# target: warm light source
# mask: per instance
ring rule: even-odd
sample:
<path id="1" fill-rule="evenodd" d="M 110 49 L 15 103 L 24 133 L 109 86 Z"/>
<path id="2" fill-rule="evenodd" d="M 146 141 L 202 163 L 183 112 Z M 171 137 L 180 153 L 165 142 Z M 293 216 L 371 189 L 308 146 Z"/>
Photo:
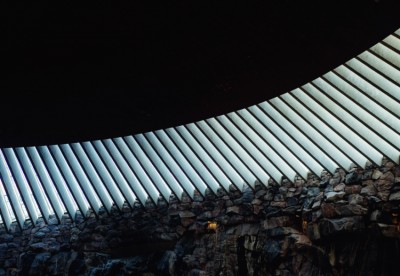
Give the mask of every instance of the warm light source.
<path id="1" fill-rule="evenodd" d="M 207 229 L 210 230 L 216 230 L 218 225 L 217 224 L 216 222 L 212 221 L 208 221 Z"/>

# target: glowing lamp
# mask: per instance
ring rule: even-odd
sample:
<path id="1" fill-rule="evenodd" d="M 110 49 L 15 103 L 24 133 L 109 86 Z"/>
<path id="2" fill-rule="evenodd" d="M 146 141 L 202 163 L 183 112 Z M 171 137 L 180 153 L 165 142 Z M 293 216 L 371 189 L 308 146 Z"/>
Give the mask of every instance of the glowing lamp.
<path id="1" fill-rule="evenodd" d="M 218 225 L 217 224 L 216 222 L 212 221 L 208 221 L 207 229 L 210 230 L 216 230 Z"/>

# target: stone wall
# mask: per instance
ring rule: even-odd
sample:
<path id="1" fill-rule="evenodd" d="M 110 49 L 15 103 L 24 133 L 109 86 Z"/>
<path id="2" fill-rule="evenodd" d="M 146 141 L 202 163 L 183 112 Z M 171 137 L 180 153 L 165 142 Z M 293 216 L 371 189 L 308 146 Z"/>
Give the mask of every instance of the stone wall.
<path id="1" fill-rule="evenodd" d="M 14 223 L 9 233 L 0 228 L 0 275 L 66 275 L 296 275 L 397 275 L 400 257 L 399 228 L 397 220 L 400 200 L 400 168 L 389 161 L 380 167 L 368 166 L 365 170 L 354 167 L 347 174 L 339 168 L 333 176 L 326 172 L 319 177 L 311 175 L 305 180 L 298 178 L 293 183 L 285 180 L 279 185 L 271 182 L 267 188 L 258 184 L 253 192 L 250 188 L 240 192 L 232 186 L 229 191 L 220 190 L 217 195 L 210 193 L 204 198 L 197 193 L 192 200 L 185 195 L 181 201 L 171 198 L 169 204 L 160 200 L 156 206 L 149 202 L 145 209 L 139 203 L 132 210 L 125 206 L 121 212 L 115 210 L 109 215 L 103 210 L 98 219 L 92 214 L 86 220 L 79 214 L 73 223 L 67 216 L 60 223 L 52 217 L 47 224 L 40 220 L 35 227 L 28 220 L 22 230 Z M 208 229 L 208 221 L 217 222 L 217 229 Z"/>

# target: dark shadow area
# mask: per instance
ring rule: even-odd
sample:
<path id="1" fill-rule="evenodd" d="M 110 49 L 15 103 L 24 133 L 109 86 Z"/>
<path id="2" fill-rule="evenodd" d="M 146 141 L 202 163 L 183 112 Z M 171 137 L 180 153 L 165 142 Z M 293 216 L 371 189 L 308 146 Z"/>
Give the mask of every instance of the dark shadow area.
<path id="1" fill-rule="evenodd" d="M 78 6 L 68 3 L 51 5 L 8 3 L 5 12 L 7 16 L 7 42 L 2 52 L 2 67 L 6 72 L 1 83 L 0 134 L 0 146 L 32 145 L 71 142 L 132 134 L 191 122 L 245 107 L 268 99 L 306 83 L 360 53 L 400 27 L 399 1 L 370 0 L 366 1 L 260 1 L 245 3 L 232 1 L 202 2 L 173 1 L 157 5 L 141 1 L 82 3 Z"/>

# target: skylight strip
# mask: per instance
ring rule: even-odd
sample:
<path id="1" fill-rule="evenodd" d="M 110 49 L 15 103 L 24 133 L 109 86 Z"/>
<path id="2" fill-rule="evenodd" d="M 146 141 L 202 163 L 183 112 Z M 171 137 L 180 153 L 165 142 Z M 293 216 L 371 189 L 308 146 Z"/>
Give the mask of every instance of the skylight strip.
<path id="1" fill-rule="evenodd" d="M 314 158 L 320 162 L 320 164 L 324 166 L 329 172 L 334 173 L 339 166 L 327 155 L 316 146 L 314 142 L 313 142 L 296 128 L 296 127 L 272 106 L 269 103 L 265 102 L 259 105 L 265 113 L 269 115 L 276 122 L 288 133 L 290 133 L 290 136 L 294 139 L 308 151 Z"/>
<path id="2" fill-rule="evenodd" d="M 350 166 L 352 162 L 339 148 L 334 145 L 328 140 L 319 132 L 308 123 L 292 109 L 286 104 L 282 100 L 282 99 L 277 97 L 269 101 L 287 120 L 291 122 L 291 125 L 296 127 L 299 132 L 301 133 L 311 141 L 325 154 L 332 160 L 344 169 L 347 170 Z"/>
<path id="3" fill-rule="evenodd" d="M 233 149 L 226 143 L 225 139 L 229 139 L 230 136 L 222 137 L 212 128 L 208 122 L 204 121 L 196 122 L 196 126 L 200 129 L 214 145 L 215 147 L 222 155 L 231 165 L 241 177 L 243 179 L 246 181 L 245 183 L 254 189 L 256 181 L 268 186 L 268 182 L 269 176 L 259 178 L 254 172 L 249 169 L 248 165 L 246 165 L 245 161 L 240 159 L 236 154 L 234 149 Z"/>
<path id="4" fill-rule="evenodd" d="M 400 100 L 400 87 L 393 82 L 379 74 L 358 60 L 356 59 L 352 59 L 346 63 L 346 65 L 353 69 L 356 72 L 369 82 L 374 84 L 374 85 L 394 98 L 398 100 Z"/>
<path id="5" fill-rule="evenodd" d="M 205 137 L 199 140 L 184 126 L 177 126 L 174 130 L 194 152 L 195 152 L 199 159 L 203 161 L 206 166 L 213 174 L 219 181 L 226 191 L 229 191 L 229 186 L 232 185 L 242 188 L 243 186 L 242 180 L 226 161 L 223 159 L 214 152 L 209 153 L 213 146 Z M 199 141 L 204 141 L 202 146 Z M 216 162 L 219 160 L 221 163 Z M 207 148 L 210 151 L 206 151 Z M 217 159 L 214 158 L 217 157 Z"/>
<path id="6" fill-rule="evenodd" d="M 125 140 L 132 152 L 136 155 L 138 159 L 141 163 L 146 164 L 147 162 L 151 162 L 163 178 L 163 179 L 178 198 L 180 200 L 184 191 L 183 187 L 179 183 L 171 172 L 161 159 L 160 157 L 148 143 L 146 140 L 140 139 L 141 143 L 132 136 L 126 136 Z"/>
<path id="7" fill-rule="evenodd" d="M 387 43 L 389 45 L 395 49 L 400 52 L 400 39 L 393 35 L 390 35 L 384 39 L 383 42 Z"/>
<path id="8" fill-rule="evenodd" d="M 212 164 L 213 161 L 204 153 L 205 158 L 199 158 L 199 156 L 194 149 L 193 149 L 188 145 L 174 128 L 167 128 L 169 129 L 163 130 L 180 151 L 185 158 L 186 158 L 193 168 L 210 188 L 216 193 L 217 193 L 219 186 L 220 186 L 226 190 L 229 190 L 230 183 L 223 173 L 219 170 L 218 166 Z M 199 151 L 204 151 L 204 150 L 199 147 Z"/>
<path id="9" fill-rule="evenodd" d="M 48 147 L 59 169 L 60 175 L 68 186 L 72 196 L 74 200 L 77 204 L 83 216 L 88 216 L 89 204 L 80 187 L 74 175 L 64 157 L 58 145 L 52 145 Z"/>
<path id="10" fill-rule="evenodd" d="M 84 183 L 89 182 L 91 187 L 95 190 L 101 203 L 105 208 L 107 212 L 110 212 L 113 204 L 117 202 L 113 197 L 113 193 L 118 193 L 118 189 L 115 187 L 112 192 L 108 190 L 107 186 L 103 182 L 90 161 L 81 145 L 78 143 L 71 144 L 65 144 L 61 146 L 61 147 L 67 156 L 71 156 L 70 158 L 75 160 L 79 163 L 76 168 L 77 172 L 80 168 L 84 174 L 84 176 L 79 176 L 88 179 L 82 182 Z M 123 203 L 123 199 L 121 194 L 119 194 L 121 201 L 121 207 Z M 113 183 L 107 183 L 110 185 Z M 74 164 L 75 162 L 70 161 Z M 115 205 L 118 206 L 118 204 Z"/>
<path id="11" fill-rule="evenodd" d="M 190 163 L 183 155 L 174 143 L 164 131 L 159 130 L 154 132 L 154 133 L 159 140 L 167 150 L 177 164 L 189 179 L 193 183 L 203 196 L 205 196 L 206 188 L 212 188 L 208 186 L 199 175 L 196 170 L 192 167 Z M 219 188 L 217 184 L 213 187 L 216 189 Z"/>
<path id="12" fill-rule="evenodd" d="M 393 98 L 389 96 L 385 93 L 378 89 L 374 86 L 367 82 L 363 79 L 347 68 L 343 66 L 339 66 L 333 71 L 336 72 L 344 79 L 347 80 L 372 98 L 383 105 L 394 114 L 400 117 L 400 110 L 398 107 L 398 102 Z"/>
<path id="13" fill-rule="evenodd" d="M 43 216 L 41 214 L 34 195 L 31 188 L 30 184 L 26 178 L 24 173 L 21 167 L 21 165 L 12 148 L 8 148 L 3 150 L 4 155 L 9 167 L 12 178 L 19 192 L 22 197 L 19 197 L 23 200 L 22 209 L 26 218 L 30 218 L 32 223 L 36 224 L 38 217 Z M 10 150 L 10 152 L 7 151 Z"/>
<path id="14" fill-rule="evenodd" d="M 215 159 L 216 153 L 210 154 L 206 149 L 212 150 L 214 146 L 206 139 L 199 140 L 191 133 L 187 127 L 183 126 L 179 126 L 173 129 L 174 132 L 179 135 L 196 155 L 199 159 L 203 161 L 206 166 L 221 185 L 227 191 L 229 191 L 229 186 L 232 185 L 239 187 L 235 185 L 238 184 L 241 188 L 244 182 L 240 177 L 230 166 L 224 159 Z M 204 141 L 202 146 L 199 141 Z M 219 163 L 218 160 L 221 162 L 223 163 Z"/>
<path id="15" fill-rule="evenodd" d="M 193 197 L 195 188 L 191 182 L 175 161 L 153 133 L 149 132 L 141 135 L 136 135 L 136 140 L 137 140 L 145 144 L 148 143 L 152 148 L 158 155 L 164 163 L 168 169 L 172 173 L 179 184 L 192 199 Z"/>
<path id="16" fill-rule="evenodd" d="M 390 143 L 395 148 L 400 149 L 396 145 L 400 138 L 399 134 L 394 131 L 368 112 L 358 106 L 346 96 L 332 86 L 320 79 L 316 79 L 313 83 L 319 87 L 320 87 L 323 92 L 332 99 L 338 103 L 355 117 L 356 117 L 380 136 L 384 140 Z"/>
<path id="17" fill-rule="evenodd" d="M 15 148 L 14 150 L 19 161 L 22 167 L 24 173 L 31 186 L 34 195 L 41 213 L 46 223 L 50 215 L 54 213 L 54 208 L 50 202 L 47 195 L 47 191 L 42 186 L 30 160 L 24 148 L 20 147 L 21 148 Z"/>
<path id="18" fill-rule="evenodd" d="M 144 186 L 149 186 L 154 184 L 160 192 L 166 201 L 168 202 L 171 194 L 171 191 L 167 184 L 164 182 L 162 178 L 154 167 L 148 159 L 145 166 L 135 157 L 133 153 L 123 139 L 123 138 L 119 137 L 119 138 L 112 139 L 116 145 L 124 156 L 132 169 L 133 169 L 143 185 Z"/>
<path id="19" fill-rule="evenodd" d="M 180 184 L 188 194 L 192 197 L 196 189 L 193 184 L 181 168 L 171 156 L 170 154 L 161 143 L 155 135 L 154 133 L 150 132 L 145 134 L 142 136 L 138 135 L 135 137 L 139 140 L 140 139 L 145 138 L 148 142 L 158 154 L 173 174 Z M 202 191 L 205 192 L 206 186 L 202 186 Z"/>
<path id="20" fill-rule="evenodd" d="M 382 74 L 386 76 L 392 81 L 400 85 L 400 71 L 389 63 L 388 63 L 383 59 L 369 51 L 366 51 L 361 54 L 357 57 L 363 62 L 364 62 Z"/>
<path id="21" fill-rule="evenodd" d="M 111 139 L 106 139 L 101 141 L 108 150 L 124 177 L 126 179 L 134 193 L 139 199 L 144 206 L 149 198 L 156 204 L 160 195 L 159 191 L 158 191 L 151 182 L 150 186 L 145 186 L 139 181 L 138 177 L 129 165 Z"/>
<path id="22" fill-rule="evenodd" d="M 327 83 L 334 87 L 342 93 L 343 93 L 357 103 L 362 107 L 367 110 L 399 133 L 400 133 L 400 119 L 397 117 L 383 106 L 377 103 L 374 99 L 369 97 L 362 92 L 351 85 L 336 74 L 330 72 L 323 76 L 323 80 Z"/>
<path id="23" fill-rule="evenodd" d="M 0 170 L 2 182 L 3 182 L 6 193 L 11 203 L 12 208 L 18 222 L 21 227 L 22 228 L 26 218 L 22 210 L 20 199 L 19 200 L 20 195 L 9 171 L 7 163 L 3 153 L 3 150 L 0 150 Z"/>
<path id="24" fill-rule="evenodd" d="M 238 113 L 248 122 L 253 126 L 262 137 L 266 137 L 274 141 L 274 137 L 283 144 L 287 150 L 289 150 L 297 159 L 301 159 L 302 163 L 306 166 L 308 170 L 316 175 L 320 175 L 323 169 L 324 169 L 319 162 L 300 145 L 285 131 L 276 123 L 267 114 L 263 112 L 259 106 L 252 106 L 245 110 L 239 110 Z M 279 145 L 279 143 L 276 144 L 275 146 Z M 262 126 L 258 125 L 262 123 Z M 308 176 L 306 174 L 305 178 Z M 265 130 L 268 129 L 268 132 Z"/>
<path id="25" fill-rule="evenodd" d="M 53 181 L 62 200 L 66 207 L 68 212 L 73 220 L 75 219 L 76 212 L 79 208 L 74 200 L 72 195 L 68 188 L 68 186 L 64 179 L 55 162 L 47 146 L 38 146 L 38 151 L 43 159 L 43 161 L 46 165 L 47 170 Z M 84 210 L 80 209 L 81 214 L 85 216 Z"/>
<path id="26" fill-rule="evenodd" d="M 12 209 L 8 207 L 6 201 L 8 201 L 6 191 L 5 193 L 4 185 L 0 176 L 0 206 L 1 216 L 7 230 L 10 229 L 11 223 L 12 225 L 14 215 Z"/>
<path id="27" fill-rule="evenodd" d="M 306 121 L 312 125 L 322 134 L 333 144 L 337 146 L 349 160 L 361 167 L 365 166 L 365 165 L 368 160 L 356 149 L 334 131 L 324 122 L 317 117 L 291 95 L 289 94 L 282 95 L 282 99 L 295 110 L 296 110 L 298 114 L 302 116 Z M 298 93 L 305 93 L 300 90 L 296 89 Z M 346 171 L 347 169 L 350 167 L 346 167 Z"/>
<path id="28" fill-rule="evenodd" d="M 368 143 L 355 132 L 346 125 L 340 120 L 337 117 L 333 116 L 329 109 L 327 109 L 321 105 L 307 94 L 301 92 L 304 90 L 297 89 L 292 92 L 292 94 L 311 110 L 317 116 L 327 124 L 333 129 L 335 129 L 336 133 L 344 138 L 366 156 L 372 163 L 379 164 L 381 163 L 383 155 Z M 311 91 L 319 91 L 313 86 L 309 85 L 305 85 L 304 88 Z M 366 164 L 362 164 L 363 169 Z"/>
<path id="29" fill-rule="evenodd" d="M 29 213 L 29 217 L 34 225 L 36 223 L 39 216 L 38 208 L 35 202 L 35 199 L 32 194 L 29 183 L 27 181 L 16 157 L 14 152 L 11 148 L 2 149 L 5 156 L 15 181 L 16 181 L 17 187 L 24 200 L 24 203 Z"/>
<path id="30" fill-rule="evenodd" d="M 129 185 L 127 181 L 122 174 L 120 170 L 111 156 L 106 149 L 104 145 L 100 140 L 92 141 L 94 147 L 106 166 L 113 178 L 116 184 L 117 184 L 127 201 L 126 201 L 128 205 L 131 209 L 134 205 L 136 200 L 136 196 Z M 147 198 L 141 194 L 139 199 L 142 204 L 144 204 Z"/>
<path id="31" fill-rule="evenodd" d="M 296 157 L 281 144 L 274 136 L 269 139 L 274 141 L 270 144 L 259 135 L 249 124 L 244 121 L 244 119 L 234 112 L 226 114 L 226 118 L 230 120 L 230 124 L 226 123 L 226 125 L 230 130 L 233 135 L 239 137 L 239 132 L 247 138 L 257 149 L 264 157 L 268 159 L 271 164 L 272 165 L 265 168 L 270 175 L 275 178 L 278 178 L 278 175 L 274 176 L 277 173 L 273 170 L 278 170 L 280 174 L 285 176 L 289 181 L 293 181 L 295 179 L 297 172 L 300 176 L 302 173 L 306 177 L 308 170 L 305 166 L 298 161 Z M 289 161 L 283 159 L 281 154 L 279 154 L 279 149 L 277 150 L 271 147 L 272 144 L 282 147 L 286 150 L 285 154 L 287 154 L 293 161 L 297 161 L 298 163 L 293 167 L 293 164 L 287 163 Z M 295 166 L 298 165 L 299 169 L 299 172 L 294 171 L 296 170 Z M 271 134 L 264 136 L 269 138 Z M 244 144 L 246 140 L 242 140 Z"/>
<path id="32" fill-rule="evenodd" d="M 321 104 L 324 106 L 339 118 L 347 124 L 347 125 L 377 148 L 381 153 L 389 158 L 396 163 L 398 162 L 398 154 L 396 149 L 389 144 L 383 140 L 375 133 L 369 129 L 363 124 L 359 120 L 355 119 L 352 115 L 338 105 L 322 93 L 312 93 L 311 95 Z"/>
<path id="33" fill-rule="evenodd" d="M 60 221 L 66 210 L 65 208 L 65 204 L 60 196 L 60 193 L 58 193 L 57 189 L 52 181 L 40 155 L 35 147 L 29 147 L 25 149 L 29 155 L 31 159 L 35 169 L 40 179 L 40 181 L 43 185 L 43 187 L 47 194 L 48 198 L 51 203 L 57 217 L 59 221 Z"/>
<path id="34" fill-rule="evenodd" d="M 283 173 L 275 167 L 263 150 L 258 147 L 234 125 L 229 118 L 223 115 L 217 117 L 215 121 L 210 119 L 210 124 L 217 122 L 237 141 L 239 147 L 243 148 L 248 156 L 256 161 L 257 167 L 260 167 L 260 170 L 264 171 L 268 177 L 263 183 L 266 187 L 268 185 L 269 175 L 274 179 L 276 183 L 281 183 L 283 175 Z M 271 153 L 271 149 L 265 143 L 263 146 Z M 253 165 L 251 163 L 248 163 L 249 167 Z M 291 178 L 290 181 L 294 181 L 294 178 Z M 245 156 L 241 158 L 245 161 Z M 214 127 L 217 129 L 218 125 Z M 252 168 L 255 169 L 256 167 Z"/>
<path id="35" fill-rule="evenodd" d="M 190 132 L 191 135 L 196 139 L 196 143 L 200 145 L 209 155 L 219 167 L 238 189 L 241 190 L 246 186 L 246 182 L 242 177 L 226 159 L 218 150 L 216 147 L 198 127 L 194 124 L 185 125 L 185 129 Z M 182 128 L 177 127 L 177 130 L 182 134 L 184 133 Z"/>
<path id="36" fill-rule="evenodd" d="M 385 60 L 391 64 L 399 69 L 400 67 L 400 55 L 390 48 L 385 45 L 381 43 L 378 43 L 368 50 L 371 51 Z"/>
<path id="37" fill-rule="evenodd" d="M 71 173 L 73 173 L 74 178 L 77 183 L 79 188 L 81 189 L 84 194 L 84 196 L 95 214 L 97 214 L 102 204 L 92 184 L 87 177 L 84 171 L 69 145 L 68 144 L 60 145 L 61 151 L 65 157 L 68 164 L 71 169 Z"/>
<path id="38" fill-rule="evenodd" d="M 227 118 L 223 116 L 219 116 L 219 117 L 206 120 L 206 121 L 212 128 L 221 138 L 224 143 L 234 152 L 239 159 L 246 167 L 250 171 L 259 179 L 261 184 L 267 186 L 269 181 L 270 177 L 268 173 L 263 165 L 271 166 L 272 164 L 246 139 L 240 131 L 234 132 L 236 135 L 233 134 L 229 131 L 228 126 L 232 131 L 232 124 Z M 280 183 L 283 175 L 278 171 L 274 171 L 274 180 Z"/>
<path id="39" fill-rule="evenodd" d="M 72 144 L 72 147 L 75 151 L 82 162 L 86 170 L 92 178 L 90 179 L 97 181 L 97 176 L 101 176 L 101 181 L 106 187 L 114 202 L 119 209 L 122 209 L 124 202 L 127 201 L 119 187 L 115 182 L 113 178 L 93 146 L 90 142 L 84 142 L 81 144 L 77 144 L 79 143 Z M 95 171 L 92 170 L 91 164 L 93 164 L 93 168 Z"/>
<path id="40" fill-rule="evenodd" d="M 243 184 L 246 184 L 253 188 L 255 187 L 255 182 L 258 181 L 262 183 L 266 184 L 264 179 L 258 178 L 243 162 L 235 153 L 226 143 L 223 139 L 228 139 L 228 137 L 221 138 L 210 126 L 206 121 L 200 121 L 195 123 L 193 127 L 197 127 L 207 138 L 215 147 L 217 150 L 240 176 L 246 182 Z M 267 175 L 266 179 L 270 178 Z"/>

